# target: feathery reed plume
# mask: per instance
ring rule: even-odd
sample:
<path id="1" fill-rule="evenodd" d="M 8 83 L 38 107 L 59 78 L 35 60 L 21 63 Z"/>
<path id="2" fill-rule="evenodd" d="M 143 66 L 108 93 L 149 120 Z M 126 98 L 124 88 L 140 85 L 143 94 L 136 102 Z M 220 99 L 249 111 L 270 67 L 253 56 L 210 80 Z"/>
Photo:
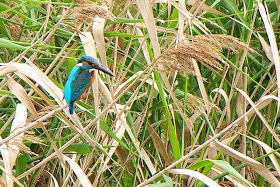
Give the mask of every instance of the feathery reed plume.
<path id="1" fill-rule="evenodd" d="M 241 50 L 247 50 L 252 53 L 257 53 L 252 49 L 247 46 L 234 37 L 225 35 L 214 34 L 212 35 L 204 35 L 190 36 L 186 36 L 185 40 L 179 43 L 176 47 L 173 45 L 163 53 L 159 60 L 159 62 L 166 66 L 168 71 L 172 71 L 177 70 L 180 74 L 184 75 L 188 73 L 195 76 L 195 72 L 192 64 L 192 58 L 202 63 L 204 63 L 214 67 L 218 69 L 222 69 L 222 64 L 229 65 L 222 58 L 218 53 L 224 49 L 227 49 L 236 53 L 237 53 Z"/>
<path id="2" fill-rule="evenodd" d="M 205 100 L 196 96 L 192 95 L 189 94 L 187 98 L 187 103 L 186 107 L 188 108 L 190 112 L 194 113 L 199 110 L 199 106 L 203 107 L 204 109 L 208 109 L 212 107 L 214 107 L 218 110 L 220 109 L 213 103 Z M 181 104 L 183 104 L 183 102 L 184 99 L 179 100 L 182 101 Z"/>
<path id="3" fill-rule="evenodd" d="M 108 10 L 105 7 L 97 5 L 90 1 L 86 0 L 78 0 L 76 1 L 79 6 L 75 8 L 74 9 L 70 17 L 74 18 L 75 22 L 78 23 L 93 22 L 95 17 L 97 16 L 103 18 L 113 20 L 115 19 L 115 16 Z"/>

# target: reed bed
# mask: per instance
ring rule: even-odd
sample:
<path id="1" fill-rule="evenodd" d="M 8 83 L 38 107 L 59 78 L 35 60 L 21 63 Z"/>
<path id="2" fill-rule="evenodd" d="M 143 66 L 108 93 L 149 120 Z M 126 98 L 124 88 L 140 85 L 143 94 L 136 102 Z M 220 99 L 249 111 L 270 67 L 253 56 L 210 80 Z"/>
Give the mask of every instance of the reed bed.
<path id="1" fill-rule="evenodd" d="M 1 186 L 178 186 L 280 186 L 280 132 L 279 111 L 280 81 L 279 34 L 278 27 L 280 7 L 277 0 L 264 2 L 252 0 L 244 1 L 190 1 L 158 0 L 152 1 L 136 0 L 92 1 L 88 0 L 32 1 L 9 0 L 0 2 L 0 115 Z M 101 65 L 115 74 L 114 78 L 100 72 L 85 98 L 76 102 L 74 115 L 70 114 L 63 96 L 63 87 L 68 74 L 81 55 L 89 55 L 98 59 Z"/>

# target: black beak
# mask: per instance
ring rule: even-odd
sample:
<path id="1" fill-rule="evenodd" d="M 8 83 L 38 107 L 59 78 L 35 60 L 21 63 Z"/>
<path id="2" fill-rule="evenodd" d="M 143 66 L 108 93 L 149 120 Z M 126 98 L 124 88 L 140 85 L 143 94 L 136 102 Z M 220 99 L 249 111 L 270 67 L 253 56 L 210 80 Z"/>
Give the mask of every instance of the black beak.
<path id="1" fill-rule="evenodd" d="M 102 71 L 107 74 L 111 76 L 115 76 L 113 74 L 102 67 L 100 66 L 96 67 L 95 69 Z"/>

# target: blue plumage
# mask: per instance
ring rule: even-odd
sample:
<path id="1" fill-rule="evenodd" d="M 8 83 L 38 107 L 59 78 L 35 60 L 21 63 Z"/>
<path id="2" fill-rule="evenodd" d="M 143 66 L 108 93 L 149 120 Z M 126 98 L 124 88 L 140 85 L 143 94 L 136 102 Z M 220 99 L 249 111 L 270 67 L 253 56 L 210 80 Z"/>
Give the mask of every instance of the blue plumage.
<path id="1" fill-rule="evenodd" d="M 88 70 L 95 69 L 100 70 L 112 76 L 114 75 L 112 74 L 103 68 L 99 65 L 96 59 L 89 56 L 83 56 L 78 60 L 78 64 L 71 70 L 65 83 L 64 90 L 64 97 L 69 107 L 69 110 L 70 114 L 73 114 L 74 107 L 73 106 L 74 102 L 80 98 L 87 90 L 90 86 L 94 80 L 94 72 Z"/>
<path id="2" fill-rule="evenodd" d="M 79 66 L 81 67 L 75 66 L 70 72 L 68 76 L 67 80 L 65 84 L 64 91 L 64 97 L 69 107 L 70 113 L 73 114 L 73 103 L 80 98 L 80 97 L 83 93 L 90 82 L 92 74 L 92 73 L 87 70 L 91 69 L 91 67 L 89 66 Z"/>

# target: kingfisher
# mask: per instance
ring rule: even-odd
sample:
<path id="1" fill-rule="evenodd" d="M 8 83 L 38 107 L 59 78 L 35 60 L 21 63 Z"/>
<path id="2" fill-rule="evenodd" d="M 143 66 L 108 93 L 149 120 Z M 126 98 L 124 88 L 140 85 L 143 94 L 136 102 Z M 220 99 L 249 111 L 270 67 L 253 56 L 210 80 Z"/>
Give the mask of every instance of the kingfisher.
<path id="1" fill-rule="evenodd" d="M 74 66 L 71 70 L 68 76 L 64 86 L 64 97 L 68 105 L 70 114 L 73 114 L 74 108 L 73 106 L 74 102 L 78 100 L 83 97 L 94 81 L 95 77 L 94 75 L 95 71 L 93 71 L 94 69 L 102 71 L 107 74 L 111 76 L 115 76 L 114 75 L 99 65 L 98 60 L 90 56 L 83 55 L 78 61 L 77 65 Z"/>

